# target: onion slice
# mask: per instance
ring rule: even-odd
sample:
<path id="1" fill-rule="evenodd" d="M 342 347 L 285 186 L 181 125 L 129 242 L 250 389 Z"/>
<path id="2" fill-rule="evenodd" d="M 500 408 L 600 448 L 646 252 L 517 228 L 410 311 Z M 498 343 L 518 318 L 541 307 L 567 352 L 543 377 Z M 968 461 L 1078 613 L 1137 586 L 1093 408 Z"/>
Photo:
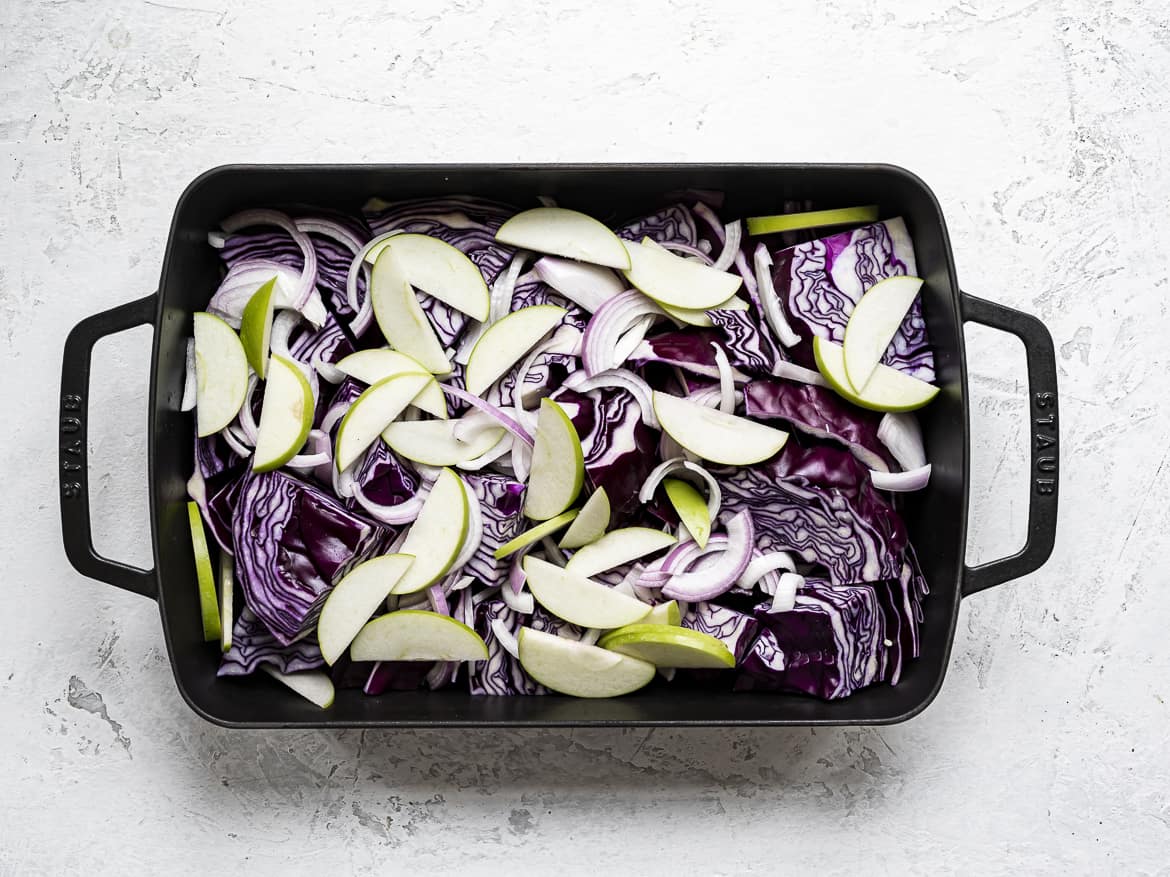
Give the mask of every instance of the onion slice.
<path id="1" fill-rule="evenodd" d="M 890 412 L 884 415 L 878 426 L 877 436 L 883 443 L 898 462 L 905 470 L 919 469 L 927 464 L 921 428 L 916 416 L 911 412 L 899 413 Z"/>
<path id="2" fill-rule="evenodd" d="M 455 387 L 448 384 L 440 383 L 439 385 L 443 392 L 472 406 L 494 418 L 497 422 L 512 434 L 530 447 L 534 445 L 534 437 L 521 424 L 502 409 L 493 405 L 480 397 L 461 388 Z"/>
<path id="3" fill-rule="evenodd" d="M 780 577 L 771 603 L 770 612 L 784 612 L 791 611 L 795 606 L 796 595 L 798 590 L 804 586 L 805 580 L 803 576 L 790 572 L 785 572 Z"/>
<path id="4" fill-rule="evenodd" d="M 791 573 L 796 571 L 794 560 L 788 552 L 778 551 L 757 556 L 751 560 L 738 580 L 738 585 L 749 590 L 761 580 L 765 575 L 776 570 L 784 570 Z"/>
<path id="5" fill-rule="evenodd" d="M 519 654 L 518 643 L 512 632 L 507 628 L 502 619 L 496 618 L 491 621 L 490 626 L 491 631 L 495 639 L 506 652 L 513 658 L 519 660 Z"/>
<path id="6" fill-rule="evenodd" d="M 719 410 L 724 413 L 733 414 L 735 410 L 735 388 L 732 367 L 726 354 L 721 345 L 711 342 L 717 367 L 719 371 Z"/>
<path id="7" fill-rule="evenodd" d="M 714 521 L 722 503 L 721 489 L 717 480 L 705 469 L 698 464 L 680 457 L 673 457 L 656 466 L 649 474 L 639 490 L 639 501 L 644 504 L 650 502 L 657 487 L 667 476 L 680 470 L 697 475 L 705 484 L 708 490 L 707 503 L 711 520 Z"/>
<path id="8" fill-rule="evenodd" d="M 291 296 L 293 307 L 299 310 L 308 304 L 316 288 L 318 266 L 316 252 L 307 234 L 300 230 L 288 215 L 274 210 L 254 209 L 240 212 L 224 220 L 220 225 L 229 235 L 246 228 L 254 226 L 276 226 L 287 232 L 302 251 L 304 258 L 304 264 L 298 283 Z"/>
<path id="9" fill-rule="evenodd" d="M 765 319 L 781 344 L 785 347 L 791 347 L 799 343 L 801 339 L 792 329 L 788 323 L 774 285 L 771 269 L 773 264 L 772 258 L 766 246 L 761 242 L 754 252 L 754 264 L 758 290 L 758 295 Z"/>
<path id="10" fill-rule="evenodd" d="M 582 371 L 577 371 L 567 376 L 562 385 L 579 393 L 586 393 L 591 390 L 603 387 L 615 387 L 625 390 L 635 397 L 641 410 L 643 423 L 655 429 L 660 428 L 652 403 L 652 390 L 648 383 L 633 371 L 622 368 L 615 368 L 601 371 L 591 376 Z"/>
<path id="11" fill-rule="evenodd" d="M 673 575 L 662 589 L 663 596 L 693 602 L 713 599 L 729 590 L 743 573 L 751 559 L 754 542 L 754 527 L 749 513 L 744 511 L 736 514 L 728 521 L 726 545 L 717 562 L 697 571 L 690 571 Z"/>
<path id="12" fill-rule="evenodd" d="M 594 314 L 586 326 L 583 339 L 582 360 L 586 373 L 591 376 L 601 371 L 618 366 L 617 349 L 623 335 L 641 324 L 641 317 L 657 318 L 666 316 L 665 312 L 656 304 L 637 290 L 629 289 L 607 300 Z M 646 332 L 643 328 L 642 335 L 629 349 L 622 361 L 630 356 L 641 343 Z"/>
<path id="13" fill-rule="evenodd" d="M 917 468 L 897 473 L 883 472 L 871 469 L 870 474 L 872 484 L 879 489 L 894 492 L 911 492 L 924 489 L 929 482 L 932 467 L 929 463 Z"/>

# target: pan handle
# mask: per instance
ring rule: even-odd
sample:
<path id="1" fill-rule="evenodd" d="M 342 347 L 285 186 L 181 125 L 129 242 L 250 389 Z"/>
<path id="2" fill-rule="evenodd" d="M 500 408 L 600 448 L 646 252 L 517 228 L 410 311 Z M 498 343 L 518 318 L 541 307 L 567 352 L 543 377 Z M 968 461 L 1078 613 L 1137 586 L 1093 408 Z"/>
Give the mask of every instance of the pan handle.
<path id="1" fill-rule="evenodd" d="M 61 384 L 59 428 L 59 455 L 62 531 L 66 554 L 76 570 L 84 575 L 150 598 L 157 598 L 157 584 L 154 570 L 145 570 L 106 558 L 96 553 L 92 540 L 89 501 L 87 425 L 89 384 L 92 348 L 102 337 L 154 322 L 157 306 L 157 293 L 86 318 L 72 329 L 65 343 Z"/>
<path id="2" fill-rule="evenodd" d="M 1059 433 L 1056 360 L 1052 337 L 1042 322 L 1032 315 L 961 292 L 961 309 L 964 322 L 973 322 L 1016 335 L 1024 344 L 1027 360 L 1031 447 L 1030 494 L 1027 539 L 1023 548 L 1014 555 L 965 569 L 961 595 L 965 597 L 1001 583 L 1029 574 L 1042 566 L 1052 553 L 1057 528 Z"/>

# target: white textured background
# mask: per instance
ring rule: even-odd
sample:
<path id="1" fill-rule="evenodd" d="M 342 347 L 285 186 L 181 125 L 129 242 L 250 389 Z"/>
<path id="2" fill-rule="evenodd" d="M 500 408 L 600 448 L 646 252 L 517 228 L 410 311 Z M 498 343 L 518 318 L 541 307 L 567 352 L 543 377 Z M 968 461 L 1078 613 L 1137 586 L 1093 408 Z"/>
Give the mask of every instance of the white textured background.
<path id="1" fill-rule="evenodd" d="M 1170 16 L 1165 2 L 1092 0 L 860 3 L 795 1 L 769 4 L 436 2 L 4 1 L 0 6 L 0 433 L 9 475 L 0 498 L 0 554 L 6 623 L 0 645 L 0 873 L 638 873 L 1170 873 L 1170 577 L 1165 566 L 1170 408 L 1164 400 L 1170 185 Z M 876 160 L 900 163 L 922 175 L 942 201 L 965 289 L 1040 314 L 1056 338 L 1061 376 L 1063 477 L 1058 552 L 1042 572 L 964 603 L 949 678 L 934 706 L 910 724 L 885 729 L 667 732 L 232 733 L 203 724 L 180 702 L 167 667 L 155 605 L 76 576 L 60 550 L 54 440 L 55 398 L 63 334 L 83 316 L 154 290 L 172 207 L 183 186 L 203 168 L 229 161 L 677 160 Z M 1012 338 L 971 330 L 975 489 L 972 560 L 1005 554 L 1022 540 L 1024 508 L 1022 353 Z M 144 401 L 148 329 L 100 345 L 93 397 L 101 415 L 92 433 L 100 546 L 115 556 L 146 563 Z"/>

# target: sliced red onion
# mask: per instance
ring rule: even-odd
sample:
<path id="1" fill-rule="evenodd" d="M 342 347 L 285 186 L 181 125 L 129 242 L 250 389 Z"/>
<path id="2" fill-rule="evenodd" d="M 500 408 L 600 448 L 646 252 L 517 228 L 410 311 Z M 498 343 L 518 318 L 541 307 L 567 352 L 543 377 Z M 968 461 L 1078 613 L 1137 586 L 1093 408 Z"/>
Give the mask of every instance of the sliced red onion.
<path id="1" fill-rule="evenodd" d="M 454 361 L 466 365 L 476 343 L 488 327 L 509 314 L 512 309 L 512 302 L 517 280 L 523 270 L 524 264 L 531 254 L 525 250 L 518 250 L 507 267 L 499 273 L 491 286 L 489 313 L 487 320 L 473 325 L 466 333 L 454 357 Z"/>
<path id="2" fill-rule="evenodd" d="M 295 220 L 295 224 L 298 229 L 307 234 L 315 234 L 333 239 L 349 249 L 356 254 L 362 250 L 363 243 L 350 229 L 338 222 L 322 217 L 300 217 Z"/>
<path id="3" fill-rule="evenodd" d="M 743 226 L 739 219 L 725 225 L 725 237 L 723 249 L 719 256 L 711 266 L 716 270 L 725 271 L 731 268 L 734 263 L 736 255 L 739 252 L 742 240 Z"/>
<path id="4" fill-rule="evenodd" d="M 302 316 L 297 312 L 292 310 L 284 310 L 276 314 L 272 323 L 270 338 L 270 352 L 287 359 L 291 358 L 289 343 L 292 332 L 299 324 Z"/>
<path id="5" fill-rule="evenodd" d="M 795 605 L 797 590 L 804 587 L 805 581 L 803 576 L 790 572 L 786 572 L 781 575 L 771 603 L 770 612 L 791 612 Z"/>
<path id="6" fill-rule="evenodd" d="M 186 347 L 184 388 L 180 407 L 180 411 L 189 411 L 195 409 L 197 402 L 197 383 L 195 357 L 195 343 L 194 338 L 189 338 Z"/>
<path id="7" fill-rule="evenodd" d="M 680 457 L 673 457 L 656 466 L 650 473 L 639 490 L 639 501 L 645 504 L 650 502 L 659 484 L 668 476 L 676 472 L 692 473 L 700 478 L 707 488 L 707 504 L 709 513 L 713 522 L 722 505 L 722 493 L 718 482 L 708 471 L 698 464 Z"/>
<path id="8" fill-rule="evenodd" d="M 454 398 L 460 400 L 493 417 L 496 421 L 513 435 L 529 446 L 534 445 L 534 438 L 519 422 L 500 408 L 493 405 L 480 397 L 461 388 L 456 387 L 443 383 L 439 383 L 441 390 Z"/>
<path id="9" fill-rule="evenodd" d="M 693 602 L 712 599 L 729 590 L 743 573 L 751 559 L 754 542 L 754 529 L 750 513 L 743 511 L 733 516 L 727 523 L 727 541 L 719 562 L 699 572 L 687 572 L 673 575 L 662 590 L 663 596 Z"/>
<path id="10" fill-rule="evenodd" d="M 294 456 L 284 466 L 307 474 L 311 471 L 316 472 L 324 467 L 332 464 L 332 448 L 329 436 L 320 430 L 311 430 L 306 443 L 307 452 L 303 452 Z"/>
<path id="11" fill-rule="evenodd" d="M 513 441 L 510 454 L 511 464 L 514 476 L 518 481 L 527 482 L 531 469 L 533 447 L 521 442 Z"/>
<path id="12" fill-rule="evenodd" d="M 513 435 L 504 431 L 495 445 L 479 457 L 456 464 L 456 468 L 466 471 L 478 471 L 495 462 L 510 452 L 516 439 Z"/>
<path id="13" fill-rule="evenodd" d="M 870 474 L 873 485 L 879 489 L 894 492 L 911 492 L 924 489 L 929 482 L 932 467 L 929 463 L 918 468 L 896 473 L 882 472 L 871 469 Z"/>
<path id="14" fill-rule="evenodd" d="M 526 590 L 515 591 L 512 587 L 505 585 L 499 589 L 501 600 L 513 611 L 525 615 L 531 615 L 535 610 L 535 602 L 532 594 Z"/>
<path id="15" fill-rule="evenodd" d="M 237 432 L 238 427 L 234 425 L 230 425 L 220 432 L 226 442 L 234 453 L 241 457 L 247 458 L 252 455 L 254 446 L 250 446 L 241 436 L 240 432 Z"/>
<path id="16" fill-rule="evenodd" d="M 475 577 L 468 575 L 458 576 L 456 573 L 447 579 L 452 582 L 449 587 L 445 588 L 448 593 L 456 593 L 470 587 L 475 581 Z"/>
<path id="17" fill-rule="evenodd" d="M 572 373 L 564 380 L 564 386 L 580 393 L 586 393 L 591 390 L 603 387 L 615 387 L 625 390 L 635 397 L 641 410 L 643 423 L 655 429 L 660 429 L 659 424 L 653 408 L 651 388 L 647 382 L 633 371 L 621 368 L 603 370 L 591 376 L 580 370 Z"/>
<path id="18" fill-rule="evenodd" d="M 794 573 L 796 569 L 793 558 L 786 552 L 778 551 L 756 556 L 750 560 L 743 573 L 738 580 L 738 585 L 749 590 L 767 574 L 776 570 L 783 570 Z"/>
<path id="19" fill-rule="evenodd" d="M 778 360 L 773 366 L 771 374 L 778 377 L 802 383 L 824 387 L 829 387 L 828 383 L 819 372 L 784 360 Z"/>
<path id="20" fill-rule="evenodd" d="M 512 388 L 512 404 L 522 409 L 527 403 L 525 396 L 525 386 L 528 374 L 534 366 L 539 357 L 549 353 L 580 356 L 582 341 L 582 332 L 572 325 L 562 324 L 550 337 L 539 343 L 528 354 L 517 371 Z"/>
<path id="21" fill-rule="evenodd" d="M 758 290 L 758 295 L 765 319 L 780 343 L 786 347 L 791 347 L 799 343 L 801 339 L 792 329 L 787 320 L 774 285 L 771 271 L 773 260 L 766 246 L 761 242 L 754 252 L 754 264 Z"/>
<path id="22" fill-rule="evenodd" d="M 696 391 L 685 397 L 690 401 L 711 408 L 718 408 L 722 401 L 721 386 L 711 386 Z M 732 396 L 733 407 L 742 404 L 744 397 L 743 391 L 734 391 Z M 687 455 L 687 459 L 699 459 L 691 455 Z"/>
<path id="23" fill-rule="evenodd" d="M 452 422 L 452 434 L 458 441 L 469 442 L 474 441 L 479 435 L 488 430 L 496 430 L 500 428 L 497 420 L 489 414 L 480 410 L 472 410 Z"/>
<path id="24" fill-rule="evenodd" d="M 657 245 L 662 249 L 668 250 L 696 260 L 707 266 L 711 266 L 714 261 L 708 253 L 699 248 L 680 241 L 664 241 Z"/>
<path id="25" fill-rule="evenodd" d="M 681 367 L 692 374 L 717 380 L 719 376 L 717 366 L 689 361 Z M 653 361 L 657 359 L 657 354 L 651 345 L 643 340 L 630 356 L 635 358 Z M 737 384 L 746 383 L 752 380 L 749 376 L 733 367 L 733 378 Z"/>
<path id="26" fill-rule="evenodd" d="M 335 385 L 339 384 L 349 376 L 332 364 L 323 360 L 318 356 L 314 356 L 311 362 L 312 368 L 319 374 L 320 378 L 331 384 Z"/>
<path id="27" fill-rule="evenodd" d="M 616 367 L 624 364 L 645 338 L 647 333 L 657 318 L 653 315 L 647 315 L 634 322 L 628 330 L 621 335 L 614 347 L 613 358 Z"/>
<path id="28" fill-rule="evenodd" d="M 373 238 L 360 249 L 351 263 L 347 276 L 346 289 L 347 302 L 354 315 L 351 321 L 351 328 L 356 335 L 363 335 L 373 319 L 372 298 L 368 293 L 372 267 L 366 262 L 366 258 L 373 248 L 402 231 L 393 230 Z M 367 296 L 362 300 L 358 301 L 358 278 L 364 271 L 367 283 Z"/>
<path id="29" fill-rule="evenodd" d="M 751 301 L 756 307 L 758 312 L 762 312 L 762 307 L 760 302 L 756 280 L 753 272 L 748 264 L 742 248 L 735 253 L 735 265 L 737 272 L 742 278 L 744 287 Z"/>
<path id="30" fill-rule="evenodd" d="M 509 567 L 507 587 L 500 590 L 504 590 L 510 588 L 513 594 L 519 595 L 523 589 L 526 578 L 522 565 L 523 557 L 529 552 L 531 545 L 529 547 L 522 549 L 513 555 Z"/>
<path id="31" fill-rule="evenodd" d="M 482 512 L 479 502 L 465 485 L 464 489 L 468 500 L 468 518 L 466 535 L 461 548 L 450 568 L 454 571 L 461 570 L 471 559 L 480 546 L 484 533 L 484 525 Z"/>
<path id="32" fill-rule="evenodd" d="M 451 615 L 450 608 L 447 596 L 441 584 L 436 584 L 426 589 L 427 597 L 433 612 L 443 615 Z"/>
<path id="33" fill-rule="evenodd" d="M 905 471 L 919 469 L 927 464 L 921 428 L 916 416 L 911 412 L 884 414 L 876 434 Z"/>
<path id="34" fill-rule="evenodd" d="M 238 262 L 230 268 L 206 307 L 206 311 L 219 316 L 235 328 L 239 328 L 244 308 L 261 285 L 275 278 L 275 307 L 302 310 L 307 318 L 317 327 L 323 325 L 327 312 L 318 292 L 315 287 L 305 305 L 298 309 L 294 298 L 301 276 L 295 269 L 283 263 L 267 259 L 251 259 Z"/>
<path id="35" fill-rule="evenodd" d="M 644 316 L 663 317 L 666 313 L 656 304 L 637 290 L 629 289 L 609 299 L 594 313 L 585 328 L 582 353 L 583 364 L 587 374 L 592 375 L 621 364 L 616 360 L 615 350 L 621 337 Z M 639 343 L 633 346 L 626 358 L 640 345 L 642 339 L 638 339 Z"/>
<path id="36" fill-rule="evenodd" d="M 502 619 L 497 618 L 490 621 L 490 628 L 493 635 L 496 640 L 505 651 L 515 659 L 519 659 L 518 641 L 504 623 Z"/>
<path id="37" fill-rule="evenodd" d="M 399 526 L 413 522 L 420 512 L 425 498 L 421 491 L 409 499 L 394 505 L 388 506 L 377 503 L 367 497 L 359 484 L 355 479 L 352 483 L 352 495 L 369 515 L 382 522 L 394 526 Z"/>
<path id="38" fill-rule="evenodd" d="M 220 225 L 229 235 L 247 227 L 269 225 L 279 227 L 289 234 L 302 251 L 304 258 L 304 264 L 300 277 L 291 297 L 293 306 L 298 309 L 305 307 L 315 290 L 318 269 L 316 252 L 307 234 L 299 230 L 291 218 L 284 214 L 273 210 L 255 209 L 240 212 L 223 221 Z"/>
<path id="39" fill-rule="evenodd" d="M 604 267 L 551 256 L 543 256 L 533 265 L 533 273 L 544 283 L 588 312 L 593 313 L 606 301 L 628 288 L 624 281 L 612 270 Z"/>
<path id="40" fill-rule="evenodd" d="M 726 353 L 720 344 L 712 343 L 716 364 L 719 371 L 719 410 L 724 413 L 734 414 L 736 404 L 734 382 L 731 365 Z"/>
<path id="41" fill-rule="evenodd" d="M 259 379 L 255 373 L 250 373 L 244 401 L 237 416 L 237 422 L 245 439 L 253 448 L 257 444 L 258 426 L 254 416 L 254 396 L 259 386 Z"/>

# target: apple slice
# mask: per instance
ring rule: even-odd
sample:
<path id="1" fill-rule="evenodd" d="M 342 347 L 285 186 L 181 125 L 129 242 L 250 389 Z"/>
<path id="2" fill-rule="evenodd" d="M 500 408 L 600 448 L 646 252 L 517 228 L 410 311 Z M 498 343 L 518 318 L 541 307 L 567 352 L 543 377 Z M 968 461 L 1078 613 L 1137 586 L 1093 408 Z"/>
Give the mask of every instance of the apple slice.
<path id="1" fill-rule="evenodd" d="M 322 709 L 328 709 L 333 705 L 335 697 L 335 688 L 329 676 L 325 672 L 313 670 L 290 673 L 282 673 L 270 664 L 261 664 L 260 669 L 295 692 Z"/>
<path id="2" fill-rule="evenodd" d="M 681 626 L 681 612 L 677 602 L 673 599 L 663 603 L 656 605 L 646 617 L 641 620 L 638 624 L 654 625 L 652 624 L 677 626 Z"/>
<path id="3" fill-rule="evenodd" d="M 232 556 L 226 552 L 221 552 L 219 571 L 219 597 L 221 638 L 221 651 L 226 654 L 231 648 L 234 623 L 234 564 Z"/>
<path id="4" fill-rule="evenodd" d="M 401 373 L 378 382 L 365 390 L 352 404 L 340 422 L 336 438 L 335 458 L 338 471 L 342 471 L 352 465 L 433 378 L 426 374 L 410 373 Z"/>
<path id="5" fill-rule="evenodd" d="M 413 562 L 415 557 L 405 554 L 391 554 L 372 558 L 351 569 L 330 591 L 322 608 L 317 625 L 317 635 L 323 658 L 328 665 L 334 664 L 378 609 Z"/>
<path id="6" fill-rule="evenodd" d="M 707 310 L 682 308 L 658 303 L 667 314 L 683 324 L 706 328 L 712 328 L 715 324 L 708 315 L 708 311 L 715 310 L 746 310 L 750 307 L 747 302 L 738 296 L 733 296 L 727 300 Z"/>
<path id="7" fill-rule="evenodd" d="M 387 251 L 392 251 L 407 282 L 416 288 L 481 322 L 487 319 L 490 306 L 489 290 L 481 272 L 465 254 L 450 244 L 437 238 L 422 234 L 404 233 L 388 238 L 367 254 L 366 259 L 374 263 Z"/>
<path id="8" fill-rule="evenodd" d="M 565 511 L 580 493 L 584 480 L 584 461 L 582 448 L 575 428 L 564 410 L 551 399 L 543 398 L 541 402 L 523 513 L 533 520 L 547 520 Z"/>
<path id="9" fill-rule="evenodd" d="M 383 348 L 358 351 L 347 356 L 336 364 L 336 368 L 354 379 L 370 385 L 401 373 L 418 373 L 431 374 L 418 361 L 402 352 Z M 444 395 L 437 381 L 431 380 L 410 404 L 440 419 L 447 419 L 448 411 Z"/>
<path id="10" fill-rule="evenodd" d="M 305 376 L 295 363 L 278 355 L 272 355 L 269 360 L 269 373 L 265 386 L 252 468 L 256 472 L 271 471 L 285 464 L 303 447 L 310 431 L 314 415 L 314 402 L 311 388 Z"/>
<path id="11" fill-rule="evenodd" d="M 425 610 L 399 610 L 379 617 L 365 624 L 349 646 L 353 661 L 481 661 L 489 659 L 485 642 L 472 628 L 448 616 Z"/>
<path id="12" fill-rule="evenodd" d="M 208 545 L 198 504 L 193 501 L 187 503 L 188 517 L 196 568 L 198 592 L 204 640 L 209 641 L 221 639 L 221 626 L 216 594 L 216 584 L 212 569 Z"/>
<path id="13" fill-rule="evenodd" d="M 549 520 L 543 522 L 519 534 L 511 540 L 502 545 L 493 552 L 494 559 L 499 560 L 525 548 L 565 527 L 578 516 L 579 510 L 571 509 Z"/>
<path id="14" fill-rule="evenodd" d="M 540 207 L 521 212 L 502 224 L 495 235 L 497 241 L 517 247 L 565 257 L 576 260 L 623 270 L 630 268 L 630 258 L 622 241 L 604 224 L 582 212 L 558 207 Z"/>
<path id="15" fill-rule="evenodd" d="M 276 276 L 258 288 L 246 304 L 241 317 L 240 339 L 248 362 L 261 380 L 266 379 L 268 366 L 271 332 L 277 295 L 275 290 Z"/>
<path id="16" fill-rule="evenodd" d="M 609 525 L 611 513 L 611 506 L 604 487 L 598 487 L 588 498 L 582 506 L 577 516 L 566 531 L 559 543 L 560 548 L 578 548 L 588 544 L 602 537 Z"/>
<path id="17" fill-rule="evenodd" d="M 416 559 L 394 588 L 393 594 L 409 594 L 426 588 L 446 573 L 457 556 L 466 536 L 470 512 L 468 492 L 461 478 L 452 469 L 443 469 L 427 496 L 400 549 L 402 553 L 413 555 Z"/>
<path id="18" fill-rule="evenodd" d="M 820 228 L 851 224 L 862 224 L 876 222 L 879 215 L 879 208 L 875 205 L 866 206 L 747 218 L 747 230 L 750 235 L 762 235 L 780 232 L 801 230 L 811 228 Z"/>
<path id="19" fill-rule="evenodd" d="M 551 305 L 535 305 L 512 312 L 487 328 L 471 350 L 465 372 L 465 380 L 467 391 L 479 396 L 485 391 L 559 323 L 567 312 L 564 308 Z"/>
<path id="20" fill-rule="evenodd" d="M 530 628 L 521 626 L 518 637 L 518 653 L 521 666 L 536 681 L 547 688 L 566 695 L 588 698 L 617 697 L 642 688 L 652 680 L 656 671 L 654 665 L 641 660 Z"/>
<path id="21" fill-rule="evenodd" d="M 647 296 L 657 302 L 675 307 L 696 310 L 706 310 L 717 306 L 731 298 L 738 290 L 743 282 L 741 277 L 692 261 L 660 248 L 632 242 L 625 242 L 631 259 L 631 268 L 624 273 L 628 281 Z"/>
<path id="22" fill-rule="evenodd" d="M 888 366 L 879 364 L 867 382 L 863 393 L 858 393 L 849 383 L 845 370 L 843 350 L 841 346 L 814 335 L 813 342 L 813 351 L 818 370 L 834 390 L 845 399 L 863 408 L 886 412 L 901 412 L 914 410 L 927 404 L 938 394 L 939 388 Z"/>
<path id="23" fill-rule="evenodd" d="M 725 669 L 735 667 L 735 657 L 720 640 L 708 634 L 687 628 L 658 624 L 633 624 L 606 634 L 598 643 L 598 647 L 610 650 L 651 663 L 656 667 L 707 669 Z"/>
<path id="24" fill-rule="evenodd" d="M 879 281 L 864 293 L 850 315 L 846 326 L 843 344 L 845 371 L 850 384 L 855 390 L 862 390 L 889 346 L 923 285 L 923 279 L 906 276 L 894 276 Z"/>
<path id="25" fill-rule="evenodd" d="M 788 433 L 738 416 L 721 412 L 693 402 L 657 391 L 653 391 L 653 406 L 662 429 L 684 448 L 706 460 L 727 465 L 749 465 L 772 457 L 782 448 L 788 437 Z"/>
<path id="26" fill-rule="evenodd" d="M 588 577 L 638 559 L 676 543 L 676 537 L 666 532 L 645 527 L 629 527 L 612 531 L 575 552 L 566 565 L 567 569 L 581 576 Z"/>
<path id="27" fill-rule="evenodd" d="M 390 346 L 410 356 L 433 374 L 448 374 L 452 369 L 451 364 L 396 257 L 393 250 L 386 249 L 379 256 L 371 273 L 370 292 L 373 310 L 377 323 Z"/>
<path id="28" fill-rule="evenodd" d="M 522 563 L 528 585 L 536 601 L 548 611 L 562 620 L 584 627 L 610 629 L 634 623 L 642 619 L 651 611 L 652 607 L 636 599 L 576 573 L 535 557 L 527 556 Z"/>
<path id="29" fill-rule="evenodd" d="M 247 392 L 249 371 L 247 358 L 239 336 L 225 321 L 211 314 L 200 312 L 194 314 L 197 428 L 199 437 L 206 437 L 222 430 L 236 417 L 244 402 Z"/>
<path id="30" fill-rule="evenodd" d="M 693 485 L 680 479 L 667 478 L 662 482 L 667 496 L 687 531 L 700 548 L 705 548 L 711 531 L 711 516 L 706 500 Z"/>
<path id="31" fill-rule="evenodd" d="M 440 467 L 457 465 L 479 457 L 496 445 L 504 433 L 503 428 L 490 428 L 478 430 L 467 443 L 457 438 L 454 432 L 459 421 L 443 420 L 403 421 L 392 423 L 383 430 L 382 437 L 389 447 L 400 456 L 415 462 Z"/>

